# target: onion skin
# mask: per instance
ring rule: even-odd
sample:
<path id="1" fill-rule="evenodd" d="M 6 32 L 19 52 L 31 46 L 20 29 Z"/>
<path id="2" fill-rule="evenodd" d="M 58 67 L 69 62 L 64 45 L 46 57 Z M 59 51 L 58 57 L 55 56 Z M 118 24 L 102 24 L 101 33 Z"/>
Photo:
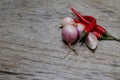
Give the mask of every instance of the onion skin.
<path id="1" fill-rule="evenodd" d="M 66 25 L 66 26 L 62 28 L 62 36 L 63 40 L 64 40 L 69 44 L 70 44 L 74 43 L 77 39 L 78 35 L 78 31 L 77 31 L 76 27 L 75 27 L 71 25 Z"/>
<path id="2" fill-rule="evenodd" d="M 67 18 L 62 19 L 61 24 L 64 28 L 66 25 L 74 25 L 75 23 L 73 19 L 69 17 L 65 17 Z"/>
<path id="3" fill-rule="evenodd" d="M 82 33 L 84 30 L 86 26 L 85 25 L 81 23 L 77 23 L 76 25 L 78 25 L 76 27 L 78 31 L 78 36 L 79 38 L 82 34 Z"/>
<path id="4" fill-rule="evenodd" d="M 98 42 L 97 38 L 91 31 L 86 38 L 85 41 L 85 42 L 89 49 L 90 48 L 91 50 L 95 50 L 97 48 Z"/>

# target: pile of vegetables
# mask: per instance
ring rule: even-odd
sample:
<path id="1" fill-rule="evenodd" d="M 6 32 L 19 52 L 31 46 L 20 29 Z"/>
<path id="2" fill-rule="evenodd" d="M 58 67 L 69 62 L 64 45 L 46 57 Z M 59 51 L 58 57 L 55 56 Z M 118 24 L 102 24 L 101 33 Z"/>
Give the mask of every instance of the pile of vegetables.
<path id="1" fill-rule="evenodd" d="M 84 16 L 79 13 L 76 9 L 72 8 L 71 7 L 71 11 L 79 18 L 75 18 L 67 17 L 65 18 L 61 21 L 62 35 L 63 40 L 67 43 L 68 47 L 72 50 L 77 54 L 75 50 L 72 46 L 72 44 L 74 44 L 76 42 L 80 42 L 82 40 L 84 41 L 89 49 L 93 51 L 97 48 L 98 42 L 98 40 L 115 40 L 120 42 L 120 39 L 118 39 L 112 36 L 108 33 L 106 29 L 99 25 L 98 25 L 96 20 L 95 17 L 86 15 Z"/>

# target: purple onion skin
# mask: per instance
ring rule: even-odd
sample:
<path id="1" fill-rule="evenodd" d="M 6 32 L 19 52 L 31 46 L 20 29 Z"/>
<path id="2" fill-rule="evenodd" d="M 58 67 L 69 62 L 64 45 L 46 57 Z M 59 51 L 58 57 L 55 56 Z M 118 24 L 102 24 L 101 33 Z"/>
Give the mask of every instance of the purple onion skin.
<path id="1" fill-rule="evenodd" d="M 79 38 L 82 34 L 82 33 L 86 26 L 85 25 L 81 23 L 77 23 L 77 26 L 76 27 L 78 32 L 78 36 Z"/>
<path id="2" fill-rule="evenodd" d="M 76 27 L 75 27 L 71 25 L 66 25 L 62 30 L 62 36 L 63 40 L 64 40 L 69 44 L 70 44 L 74 43 L 77 39 L 78 35 L 78 31 L 77 31 Z"/>

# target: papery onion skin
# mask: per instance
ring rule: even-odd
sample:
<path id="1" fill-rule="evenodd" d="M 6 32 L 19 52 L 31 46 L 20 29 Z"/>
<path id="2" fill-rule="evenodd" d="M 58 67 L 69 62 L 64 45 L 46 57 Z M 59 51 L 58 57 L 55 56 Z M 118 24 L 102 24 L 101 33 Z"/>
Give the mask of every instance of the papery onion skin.
<path id="1" fill-rule="evenodd" d="M 63 27 L 67 25 L 74 25 L 75 23 L 73 19 L 69 17 L 65 17 L 67 18 L 62 19 L 61 24 Z"/>
<path id="2" fill-rule="evenodd" d="M 76 41 L 78 36 L 78 32 L 76 28 L 77 27 L 75 27 L 71 25 L 66 25 L 66 26 L 62 28 L 62 36 L 63 40 L 64 40 L 69 44 L 71 44 Z"/>
<path id="3" fill-rule="evenodd" d="M 96 49 L 97 45 L 98 45 L 98 41 L 96 36 L 92 33 L 90 32 L 87 36 L 85 40 L 86 45 L 92 50 Z"/>
<path id="4" fill-rule="evenodd" d="M 85 25 L 81 23 L 77 23 L 76 25 L 78 25 L 76 27 L 78 31 L 78 36 L 79 38 L 82 34 L 82 33 L 84 30 L 86 26 Z"/>

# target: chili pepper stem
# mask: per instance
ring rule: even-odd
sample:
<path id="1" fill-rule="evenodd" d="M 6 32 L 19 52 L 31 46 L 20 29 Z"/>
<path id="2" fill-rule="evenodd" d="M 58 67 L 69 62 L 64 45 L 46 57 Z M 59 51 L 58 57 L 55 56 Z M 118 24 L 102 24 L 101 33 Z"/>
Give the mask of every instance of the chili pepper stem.
<path id="1" fill-rule="evenodd" d="M 115 36 L 108 35 L 111 37 L 115 40 L 119 42 L 120 42 L 120 40 L 114 37 Z"/>
<path id="2" fill-rule="evenodd" d="M 84 30 L 82 34 L 82 35 L 79 39 L 78 41 L 82 41 L 80 40 L 87 34 Z"/>
<path id="3" fill-rule="evenodd" d="M 111 35 L 107 32 L 104 34 L 108 36 L 106 37 L 110 37 L 119 42 L 120 42 L 120 40 Z"/>
<path id="4" fill-rule="evenodd" d="M 110 37 L 107 37 L 101 36 L 100 40 L 117 40 L 115 39 L 114 38 L 109 36 Z M 116 39 L 119 41 L 120 41 L 120 39 Z"/>
<path id="5" fill-rule="evenodd" d="M 78 54 L 77 55 L 76 51 L 69 42 L 68 44 L 68 46 L 77 56 Z"/>
<path id="6" fill-rule="evenodd" d="M 100 39 L 101 40 L 105 40 L 105 37 L 101 36 Z"/>
<path id="7" fill-rule="evenodd" d="M 105 40 L 116 40 L 112 38 L 104 38 L 106 39 L 102 39 Z M 118 40 L 120 40 L 119 38 Z"/>

